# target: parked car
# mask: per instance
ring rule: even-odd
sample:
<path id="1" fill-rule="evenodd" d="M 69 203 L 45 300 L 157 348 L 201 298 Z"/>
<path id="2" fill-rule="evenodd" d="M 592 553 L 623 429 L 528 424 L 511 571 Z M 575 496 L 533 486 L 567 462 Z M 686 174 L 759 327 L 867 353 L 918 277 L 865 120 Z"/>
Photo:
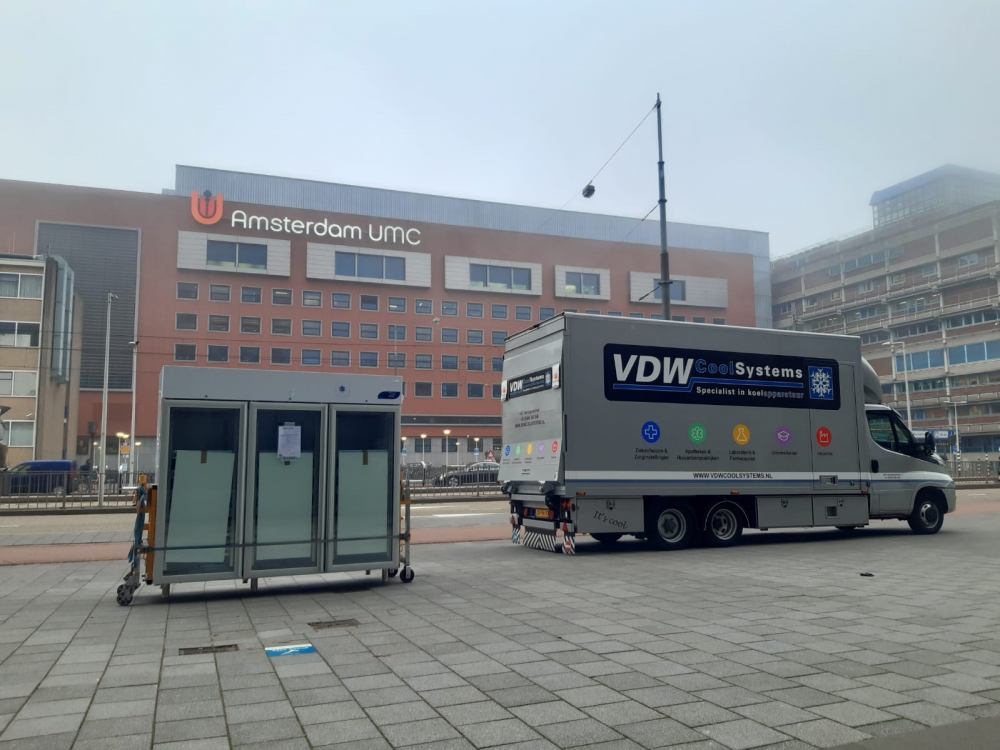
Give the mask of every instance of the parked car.
<path id="1" fill-rule="evenodd" d="M 5 489 L 11 494 L 26 494 L 63 495 L 73 491 L 79 478 L 76 462 L 72 460 L 33 460 L 24 462 L 9 470 L 5 479 Z"/>
<path id="2" fill-rule="evenodd" d="M 439 475 L 433 483 L 437 486 L 447 486 L 454 487 L 462 485 L 498 483 L 499 464 L 492 462 L 481 462 Z"/>

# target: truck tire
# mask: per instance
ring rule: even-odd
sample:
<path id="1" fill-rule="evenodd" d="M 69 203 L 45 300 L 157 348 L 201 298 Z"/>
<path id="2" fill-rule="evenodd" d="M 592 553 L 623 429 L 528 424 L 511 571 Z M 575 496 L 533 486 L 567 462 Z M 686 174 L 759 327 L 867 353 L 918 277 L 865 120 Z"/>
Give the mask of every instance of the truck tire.
<path id="1" fill-rule="evenodd" d="M 731 503 L 721 503 L 710 510 L 706 518 L 704 541 L 710 546 L 717 547 L 725 547 L 732 546 L 738 543 L 743 531 L 742 510 L 737 506 Z"/>
<path id="2" fill-rule="evenodd" d="M 617 542 L 623 535 L 619 533 L 594 533 L 590 535 L 600 543 L 609 545 Z"/>
<path id="3" fill-rule="evenodd" d="M 645 521 L 646 535 L 653 547 L 660 550 L 677 550 L 687 548 L 693 542 L 697 532 L 693 514 L 689 506 L 685 504 L 660 501 L 649 504 Z"/>
<path id="4" fill-rule="evenodd" d="M 907 520 L 912 531 L 917 534 L 924 535 L 934 534 L 938 532 L 943 524 L 944 514 L 941 501 L 931 493 L 921 491 L 917 497 L 913 511 Z"/>

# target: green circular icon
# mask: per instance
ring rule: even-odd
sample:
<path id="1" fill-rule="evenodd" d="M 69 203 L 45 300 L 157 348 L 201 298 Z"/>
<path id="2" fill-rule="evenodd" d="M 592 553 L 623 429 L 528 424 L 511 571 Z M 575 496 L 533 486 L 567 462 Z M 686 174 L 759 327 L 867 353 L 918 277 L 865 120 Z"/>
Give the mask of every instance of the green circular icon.
<path id="1" fill-rule="evenodd" d="M 689 438 L 692 443 L 697 444 L 703 443 L 707 437 L 707 432 L 703 425 L 696 423 L 689 428 Z"/>
<path id="2" fill-rule="evenodd" d="M 516 455 L 520 455 L 521 453 L 521 448 L 520 444 L 518 444 L 515 449 L 515 453 Z"/>

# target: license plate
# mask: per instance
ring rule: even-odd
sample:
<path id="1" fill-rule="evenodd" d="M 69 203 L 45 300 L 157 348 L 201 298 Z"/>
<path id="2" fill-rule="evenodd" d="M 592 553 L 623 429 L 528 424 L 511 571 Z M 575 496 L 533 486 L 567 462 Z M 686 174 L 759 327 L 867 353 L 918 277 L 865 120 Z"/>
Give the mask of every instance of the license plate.
<path id="1" fill-rule="evenodd" d="M 551 519 L 555 517 L 554 516 L 553 511 L 545 509 L 536 509 L 534 512 L 534 516 L 537 518 Z"/>

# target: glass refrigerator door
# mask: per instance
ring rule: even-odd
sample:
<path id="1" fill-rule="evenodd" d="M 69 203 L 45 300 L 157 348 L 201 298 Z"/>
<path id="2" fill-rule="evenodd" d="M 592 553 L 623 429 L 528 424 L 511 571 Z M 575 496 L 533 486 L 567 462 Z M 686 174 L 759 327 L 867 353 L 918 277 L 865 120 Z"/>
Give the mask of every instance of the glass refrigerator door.
<path id="1" fill-rule="evenodd" d="M 335 414 L 334 523 L 333 555 L 326 568 L 363 563 L 389 562 L 393 559 L 394 501 L 396 496 L 395 455 L 396 448 L 395 417 L 394 412 L 337 410 Z"/>
<path id="2" fill-rule="evenodd" d="M 237 571 L 239 537 L 237 533 L 239 510 L 239 487 L 238 474 L 242 413 L 240 408 L 173 407 L 169 411 L 168 483 L 165 516 L 166 521 L 163 558 L 163 577 L 193 580 L 233 576 Z"/>
<path id="3" fill-rule="evenodd" d="M 251 447 L 247 482 L 251 497 L 248 509 L 247 558 L 246 574 L 269 572 L 318 572 L 320 564 L 320 547 L 323 447 L 323 408 L 286 408 L 251 405 Z"/>

